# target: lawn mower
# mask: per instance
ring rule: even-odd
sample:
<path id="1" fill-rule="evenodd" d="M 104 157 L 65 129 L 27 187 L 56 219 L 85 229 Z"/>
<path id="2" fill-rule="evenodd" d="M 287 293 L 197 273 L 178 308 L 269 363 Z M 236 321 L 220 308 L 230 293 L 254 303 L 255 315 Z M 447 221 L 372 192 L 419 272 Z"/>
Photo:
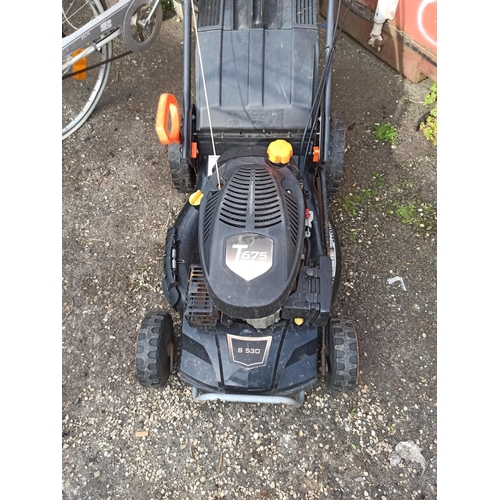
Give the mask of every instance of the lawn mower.
<path id="1" fill-rule="evenodd" d="M 161 94 L 155 127 L 160 141 L 167 146 L 171 177 L 176 190 L 190 195 L 166 237 L 163 262 L 162 291 L 171 307 L 181 315 L 180 362 L 174 362 L 175 340 L 172 316 L 163 310 L 148 311 L 139 329 L 136 350 L 137 381 L 144 387 L 162 388 L 177 365 L 180 379 L 191 387 L 195 401 L 215 400 L 258 403 L 278 403 L 301 406 L 305 393 L 324 376 L 332 392 L 352 390 L 358 382 L 358 346 L 353 321 L 335 314 L 334 301 L 339 288 L 341 265 L 339 237 L 328 213 L 328 200 L 338 191 L 343 169 L 345 134 L 342 116 L 330 112 L 332 63 L 341 3 L 329 0 L 323 72 L 320 77 L 318 6 L 316 0 L 200 0 L 197 4 L 196 22 L 192 31 L 192 8 L 184 7 L 184 76 L 182 113 L 174 94 Z M 191 103 L 191 36 L 195 35 L 195 102 Z"/>

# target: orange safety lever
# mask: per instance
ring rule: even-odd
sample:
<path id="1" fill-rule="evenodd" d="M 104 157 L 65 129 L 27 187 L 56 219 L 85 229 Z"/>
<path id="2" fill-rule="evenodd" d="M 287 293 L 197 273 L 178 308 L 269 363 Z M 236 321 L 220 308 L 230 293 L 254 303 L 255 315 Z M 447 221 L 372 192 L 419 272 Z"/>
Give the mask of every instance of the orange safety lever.
<path id="1" fill-rule="evenodd" d="M 174 95 L 165 93 L 160 96 L 157 110 L 156 121 L 156 131 L 161 143 L 166 145 L 174 143 L 181 143 L 180 134 L 180 123 L 181 121 L 178 103 Z"/>
<path id="2" fill-rule="evenodd" d="M 319 150 L 319 146 L 313 146 L 313 162 L 315 162 L 315 163 L 319 161 L 319 155 L 320 151 Z"/>

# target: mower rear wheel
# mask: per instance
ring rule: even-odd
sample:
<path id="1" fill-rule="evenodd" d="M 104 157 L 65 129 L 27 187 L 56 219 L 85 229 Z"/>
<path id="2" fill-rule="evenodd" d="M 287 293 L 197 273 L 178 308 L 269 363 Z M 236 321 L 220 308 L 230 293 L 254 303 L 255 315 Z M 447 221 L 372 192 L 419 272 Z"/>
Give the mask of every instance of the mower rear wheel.
<path id="1" fill-rule="evenodd" d="M 327 372 L 327 382 L 333 392 L 344 392 L 356 388 L 359 370 L 359 357 L 357 337 L 352 320 L 345 318 L 332 318 L 326 327 L 326 350 Z"/>
<path id="2" fill-rule="evenodd" d="M 337 113 L 332 115 L 330 122 L 330 132 L 328 156 L 325 160 L 327 192 L 328 196 L 333 197 L 337 192 L 340 186 L 343 171 L 345 143 L 345 130 L 344 121 L 342 115 Z"/>
<path id="3" fill-rule="evenodd" d="M 188 165 L 184 165 L 182 162 L 182 144 L 173 143 L 168 146 L 168 159 L 172 181 L 176 190 L 181 193 L 191 193 L 194 189 L 196 182 L 196 175 L 193 168 Z"/>
<path id="4" fill-rule="evenodd" d="M 163 311 L 153 311 L 147 313 L 143 320 L 138 333 L 136 348 L 136 364 L 137 378 L 141 386 L 148 388 L 152 387 L 157 388 L 163 387 L 167 382 L 170 372 L 170 367 L 172 359 L 174 335 L 172 316 L 168 313 Z"/>

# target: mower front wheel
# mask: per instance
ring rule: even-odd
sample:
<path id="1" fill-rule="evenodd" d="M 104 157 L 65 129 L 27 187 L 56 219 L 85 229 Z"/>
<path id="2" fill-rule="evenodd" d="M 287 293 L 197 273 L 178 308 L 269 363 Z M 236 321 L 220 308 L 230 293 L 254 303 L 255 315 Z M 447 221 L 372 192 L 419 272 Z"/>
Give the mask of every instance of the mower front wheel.
<path id="1" fill-rule="evenodd" d="M 327 372 L 327 382 L 332 391 L 338 393 L 348 391 L 353 389 L 357 386 L 357 382 L 359 370 L 359 357 L 357 337 L 352 320 L 344 318 L 332 318 L 326 326 L 326 350 Z"/>
<path id="2" fill-rule="evenodd" d="M 143 320 L 138 333 L 136 348 L 136 364 L 137 378 L 141 386 L 148 388 L 159 388 L 165 386 L 171 371 L 170 367 L 172 363 L 174 335 L 172 316 L 168 313 L 163 311 L 153 311 L 147 313 Z"/>

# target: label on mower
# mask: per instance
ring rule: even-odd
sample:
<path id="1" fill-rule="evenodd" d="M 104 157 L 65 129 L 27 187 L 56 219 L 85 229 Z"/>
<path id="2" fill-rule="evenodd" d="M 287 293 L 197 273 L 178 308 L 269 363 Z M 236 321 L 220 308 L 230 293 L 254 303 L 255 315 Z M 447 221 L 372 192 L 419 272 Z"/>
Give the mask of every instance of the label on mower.
<path id="1" fill-rule="evenodd" d="M 262 337 L 244 337 L 227 334 L 228 347 L 231 361 L 235 363 L 240 364 L 246 367 L 252 367 L 261 366 L 266 364 L 269 351 L 272 339 L 272 336 Z"/>
<path id="2" fill-rule="evenodd" d="M 269 238 L 261 235 L 250 233 L 244 233 L 228 238 L 226 244 L 226 252 L 225 261 L 229 269 L 245 280 L 249 281 L 263 274 L 272 267 L 273 259 L 273 241 Z"/>

